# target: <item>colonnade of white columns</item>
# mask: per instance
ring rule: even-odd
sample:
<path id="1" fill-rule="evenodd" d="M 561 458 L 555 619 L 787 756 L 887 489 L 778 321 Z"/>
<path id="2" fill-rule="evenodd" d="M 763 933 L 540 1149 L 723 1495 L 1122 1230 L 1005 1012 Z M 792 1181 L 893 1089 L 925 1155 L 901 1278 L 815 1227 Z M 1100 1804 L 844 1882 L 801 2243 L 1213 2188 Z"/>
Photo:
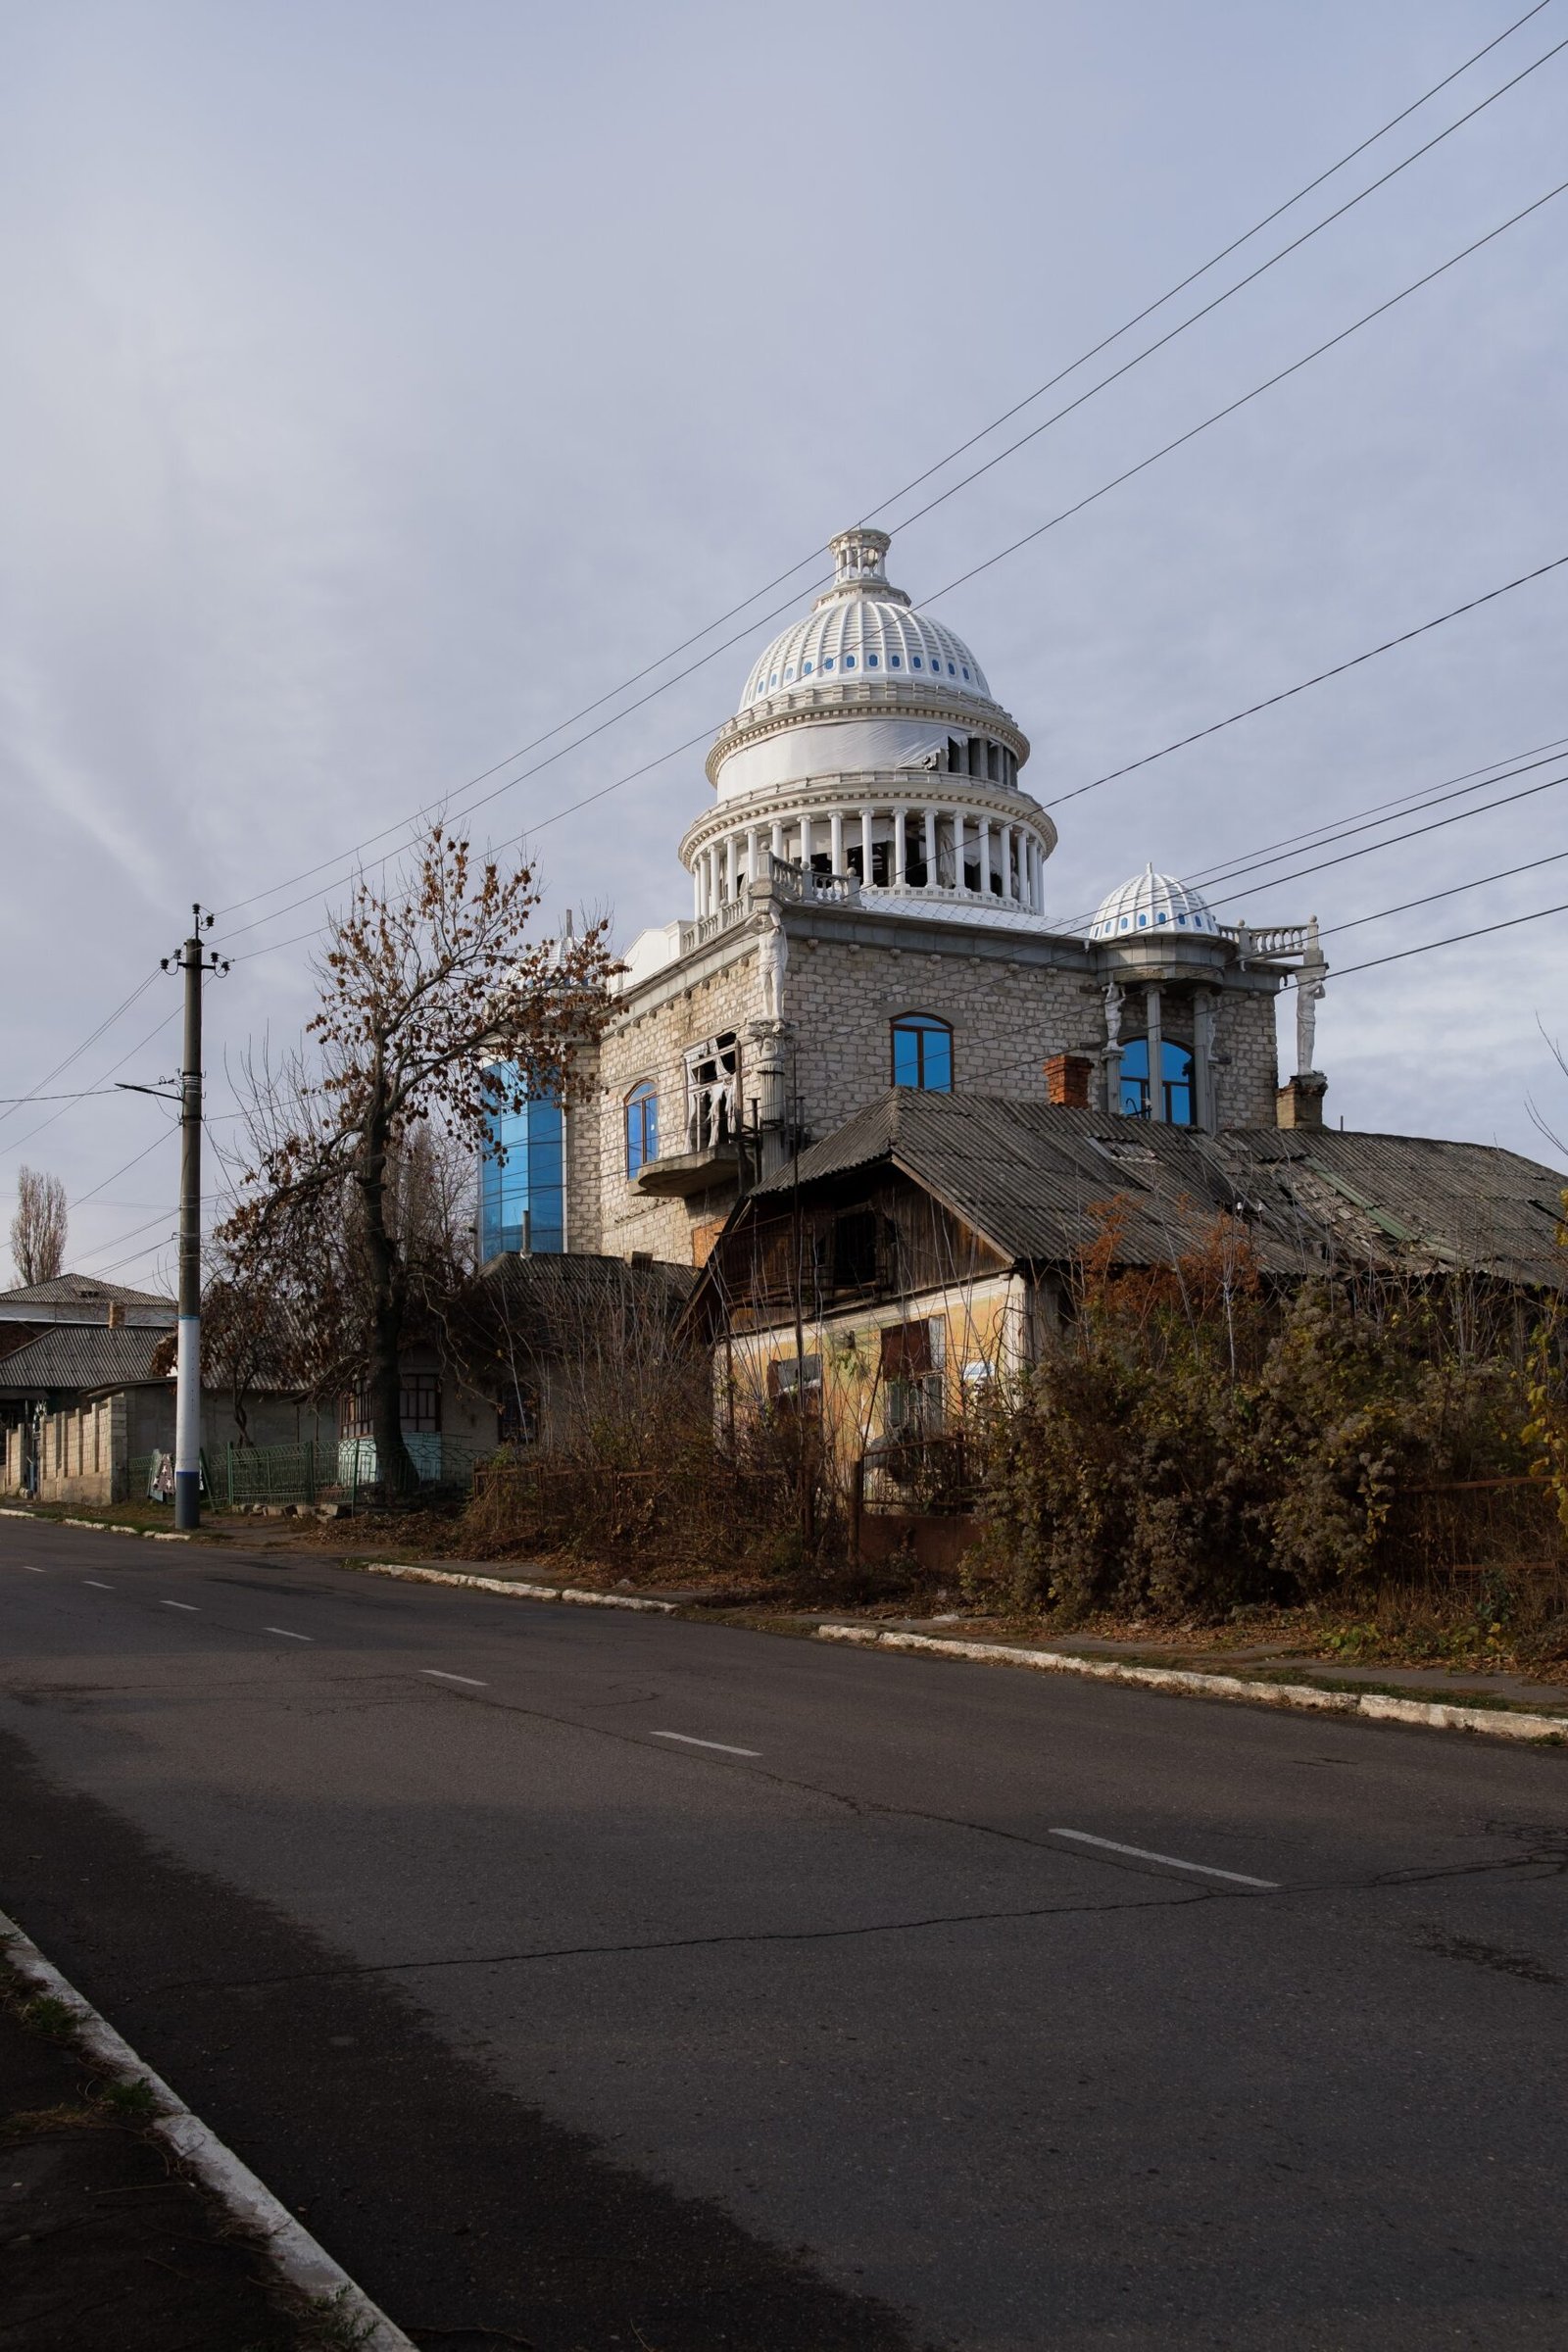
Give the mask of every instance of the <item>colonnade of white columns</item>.
<path id="1" fill-rule="evenodd" d="M 810 871 L 813 855 L 825 855 L 836 877 L 854 874 L 848 851 L 858 848 L 859 879 L 873 886 L 914 891 L 935 887 L 1043 914 L 1046 849 L 1033 829 L 961 807 L 874 803 L 823 811 L 797 811 L 728 832 L 696 853 L 693 867 L 695 915 L 701 918 L 739 899 L 746 883 L 758 875 L 762 848 Z M 909 829 L 915 825 L 926 883 L 909 880 Z M 882 883 L 874 884 L 876 847 L 888 851 Z M 887 827 L 879 845 L 876 832 L 879 821 Z M 970 866 L 977 872 L 972 885 L 966 877 Z"/>

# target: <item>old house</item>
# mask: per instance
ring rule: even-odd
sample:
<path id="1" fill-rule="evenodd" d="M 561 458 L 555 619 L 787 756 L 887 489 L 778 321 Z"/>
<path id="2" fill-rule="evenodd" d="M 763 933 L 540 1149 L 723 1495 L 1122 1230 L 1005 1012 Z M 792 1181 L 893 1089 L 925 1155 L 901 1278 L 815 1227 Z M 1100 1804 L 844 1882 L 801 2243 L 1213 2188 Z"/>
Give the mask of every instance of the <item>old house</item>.
<path id="1" fill-rule="evenodd" d="M 895 1089 L 739 1200 L 710 1252 L 688 1310 L 688 1326 L 715 1348 L 715 1370 L 743 1410 L 781 1405 L 812 1414 L 836 1450 L 867 1454 L 960 1426 L 975 1390 L 1027 1364 L 1071 1303 L 1073 1269 L 1114 1213 L 1119 1263 L 1168 1266 L 1222 1217 L 1244 1232 L 1265 1279 L 1289 1284 L 1346 1265 L 1434 1278 L 1460 1271 L 1526 1291 L 1568 1284 L 1568 1254 L 1559 1243 L 1563 1180 L 1557 1172 L 1495 1147 L 1321 1129 L 1243 1128 L 1215 1133 L 1035 1102 Z"/>

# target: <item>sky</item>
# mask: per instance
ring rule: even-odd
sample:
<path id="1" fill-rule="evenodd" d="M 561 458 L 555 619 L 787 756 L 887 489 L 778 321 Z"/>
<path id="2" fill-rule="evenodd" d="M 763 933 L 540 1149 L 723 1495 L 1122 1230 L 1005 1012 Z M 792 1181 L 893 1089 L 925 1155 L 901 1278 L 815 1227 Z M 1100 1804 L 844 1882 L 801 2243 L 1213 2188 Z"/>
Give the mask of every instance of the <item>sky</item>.
<path id="1" fill-rule="evenodd" d="M 1260 278 L 918 520 L 904 521 L 1568 37 L 1568 0 L 1556 0 L 1275 225 L 910 496 L 891 497 L 1187 276 L 1513 23 L 1529 1 L 972 0 L 968 7 L 528 5 L 526 0 L 269 2 L 0 4 L 0 867 L 5 1010 L 0 1102 L 0 1224 L 23 1162 L 60 1174 L 73 1205 L 70 1263 L 135 1284 L 169 1279 L 178 1144 L 163 1103 L 102 1089 L 169 1079 L 177 1063 L 177 982 L 158 972 L 199 899 L 233 968 L 207 993 L 210 1115 L 220 1137 L 246 1047 L 295 1040 L 313 1005 L 312 939 L 354 863 L 406 841 L 408 817 L 445 799 L 478 843 L 528 842 L 552 929 L 566 906 L 612 913 L 618 941 L 691 909 L 674 845 L 709 798 L 702 743 L 733 708 L 753 659 L 823 579 L 828 535 L 870 514 L 894 531 L 889 575 L 967 640 L 1034 747 L 1023 780 L 1059 822 L 1049 904 L 1076 920 L 1144 862 L 1190 877 L 1267 850 L 1255 873 L 1213 894 L 1222 920 L 1321 920 L 1335 973 L 1317 1021 L 1329 1117 L 1350 1127 L 1494 1141 L 1556 1162 L 1530 1110 L 1568 1137 L 1568 1085 L 1548 1043 L 1567 1034 L 1568 912 L 1355 973 L 1344 968 L 1568 901 L 1568 859 L 1495 883 L 1476 880 L 1568 850 L 1568 783 L 1313 873 L 1274 844 L 1568 737 L 1568 567 L 1110 784 L 1074 789 L 1568 553 L 1561 397 L 1568 352 L 1568 193 L 1537 211 L 1316 360 L 999 562 L 993 559 L 1543 197 L 1568 170 L 1568 48 Z M 1548 761 L 1481 802 L 1559 774 Z"/>

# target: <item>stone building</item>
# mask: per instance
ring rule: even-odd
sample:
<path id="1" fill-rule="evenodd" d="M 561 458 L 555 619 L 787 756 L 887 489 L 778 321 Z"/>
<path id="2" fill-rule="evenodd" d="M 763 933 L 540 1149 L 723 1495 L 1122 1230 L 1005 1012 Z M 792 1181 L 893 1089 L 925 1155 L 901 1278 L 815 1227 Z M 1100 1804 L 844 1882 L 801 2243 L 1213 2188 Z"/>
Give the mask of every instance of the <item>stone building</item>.
<path id="1" fill-rule="evenodd" d="M 1320 1122 L 1324 1080 L 1312 1070 L 1313 1016 L 1325 970 L 1314 922 L 1255 932 L 1220 924 L 1200 894 L 1148 867 L 1109 895 L 1087 925 L 1065 926 L 1050 914 L 1047 870 L 1057 827 L 1021 782 L 1031 747 L 967 646 L 886 578 L 887 533 L 862 526 L 833 540 L 834 583 L 758 660 L 706 762 L 712 798 L 678 846 L 692 885 L 692 915 L 643 933 L 628 951 L 614 1016 L 584 1073 L 589 1100 L 564 1107 L 535 1102 L 504 1125 L 505 1156 L 487 1154 L 481 1190 L 482 1254 L 517 1248 L 701 1262 L 739 1193 L 895 1086 L 1043 1101 L 1207 1130 Z M 1275 996 L 1297 981 L 1298 1072 L 1280 1090 L 1275 1040 Z"/>

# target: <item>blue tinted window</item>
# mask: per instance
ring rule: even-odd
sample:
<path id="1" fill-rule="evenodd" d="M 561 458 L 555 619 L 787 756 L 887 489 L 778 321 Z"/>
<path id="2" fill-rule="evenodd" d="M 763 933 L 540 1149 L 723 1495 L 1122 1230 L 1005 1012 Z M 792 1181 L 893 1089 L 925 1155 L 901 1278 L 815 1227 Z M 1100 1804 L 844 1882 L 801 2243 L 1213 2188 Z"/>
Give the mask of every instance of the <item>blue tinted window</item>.
<path id="1" fill-rule="evenodd" d="M 1166 1123 L 1184 1127 L 1193 1123 L 1192 1055 L 1188 1049 L 1173 1040 L 1163 1040 L 1161 1059 Z M 1146 1117 L 1151 1115 L 1148 1038 L 1131 1039 L 1123 1050 L 1121 1063 L 1121 1109 L 1124 1115 Z"/>
<path id="2" fill-rule="evenodd" d="M 642 1166 L 658 1157 L 658 1103 L 656 1091 L 652 1082 L 644 1082 L 632 1090 L 625 1102 L 626 1169 L 628 1177 L 635 1176 Z"/>
<path id="3" fill-rule="evenodd" d="M 845 654 L 844 659 L 844 665 L 846 669 L 854 669 L 857 665 L 857 657 L 853 654 Z"/>
<path id="4" fill-rule="evenodd" d="M 890 656 L 890 666 L 896 670 L 902 666 L 902 657 L 896 653 Z"/>
<path id="5" fill-rule="evenodd" d="M 808 660 L 802 662 L 802 676 L 810 674 L 812 670 L 813 664 L 811 661 Z"/>
<path id="6" fill-rule="evenodd" d="M 871 667 L 879 666 L 880 659 L 877 653 L 873 652 L 866 655 L 866 666 Z"/>
<path id="7" fill-rule="evenodd" d="M 821 662 L 821 668 L 825 671 L 832 670 L 835 665 L 835 658 L 831 657 L 824 657 Z"/>
<path id="8" fill-rule="evenodd" d="M 892 1024 L 893 1082 L 897 1085 L 927 1091 L 953 1091 L 952 1030 L 945 1024 L 929 1016 L 910 1014 L 900 1018 Z"/>
<path id="9" fill-rule="evenodd" d="M 562 1110 L 559 1102 L 543 1098 L 489 1110 L 480 1154 L 480 1255 L 486 1261 L 504 1251 L 528 1250 L 536 1253 L 561 1253 L 564 1247 Z M 507 1071 L 508 1084 L 515 1084 L 514 1072 Z"/>
<path id="10" fill-rule="evenodd" d="M 922 658 L 914 655 L 911 659 L 911 664 L 914 669 L 918 669 L 922 668 Z"/>

